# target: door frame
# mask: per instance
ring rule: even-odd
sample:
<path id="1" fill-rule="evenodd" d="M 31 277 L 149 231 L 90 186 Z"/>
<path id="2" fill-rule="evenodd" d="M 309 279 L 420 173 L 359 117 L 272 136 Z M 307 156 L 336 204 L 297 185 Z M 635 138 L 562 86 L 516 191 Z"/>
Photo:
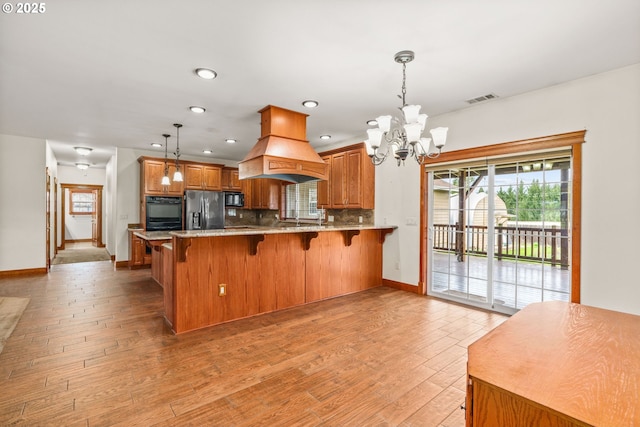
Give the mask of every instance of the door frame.
<path id="1" fill-rule="evenodd" d="M 424 295 L 428 295 L 428 279 L 427 275 L 428 251 L 428 216 L 427 195 L 429 191 L 427 175 L 424 169 L 423 165 L 435 166 L 441 163 L 445 163 L 499 156 L 514 155 L 535 152 L 542 152 L 566 148 L 570 148 L 572 160 L 571 177 L 572 207 L 571 228 L 572 232 L 571 251 L 571 302 L 580 303 L 581 233 L 582 154 L 582 145 L 585 141 L 586 130 L 489 145 L 445 152 L 435 159 L 424 158 L 421 164 L 420 185 L 420 239 L 419 280 L 418 293 Z"/>
<path id="2" fill-rule="evenodd" d="M 60 184 L 61 192 L 61 208 L 62 212 L 61 219 L 61 244 L 59 248 L 61 250 L 65 250 L 65 222 L 67 214 L 67 210 L 65 209 L 66 197 L 66 189 L 88 190 L 97 191 L 96 204 L 96 233 L 97 247 L 105 247 L 102 237 L 102 224 L 103 220 L 102 216 L 102 199 L 103 185 L 76 184 L 62 183 Z"/>

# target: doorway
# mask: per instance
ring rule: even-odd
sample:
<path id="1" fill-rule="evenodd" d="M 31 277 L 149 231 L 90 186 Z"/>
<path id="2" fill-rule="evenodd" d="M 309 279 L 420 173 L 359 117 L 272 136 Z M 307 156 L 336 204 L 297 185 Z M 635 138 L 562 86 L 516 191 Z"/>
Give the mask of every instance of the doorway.
<path id="1" fill-rule="evenodd" d="M 66 242 L 75 243 L 89 240 L 94 247 L 103 248 L 102 225 L 103 218 L 102 207 L 102 199 L 103 185 L 60 184 L 61 192 L 61 208 L 62 212 L 61 219 L 61 243 L 58 249 L 64 251 Z M 90 231 L 90 234 L 82 235 L 78 238 L 69 238 L 67 234 L 67 227 L 71 224 L 70 215 L 74 218 L 81 218 L 83 222 Z"/>
<path id="2" fill-rule="evenodd" d="M 580 302 L 580 237 L 581 147 L 585 131 L 444 153 L 436 160 L 426 160 L 422 180 L 424 203 L 422 218 L 423 234 L 421 241 L 423 293 L 508 314 L 514 313 L 532 302 L 555 300 Z"/>

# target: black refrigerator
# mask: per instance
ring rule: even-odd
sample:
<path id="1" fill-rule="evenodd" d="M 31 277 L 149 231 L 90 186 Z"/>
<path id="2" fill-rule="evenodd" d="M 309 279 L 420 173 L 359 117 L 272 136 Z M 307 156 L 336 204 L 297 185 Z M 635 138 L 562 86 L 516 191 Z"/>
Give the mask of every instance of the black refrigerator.
<path id="1" fill-rule="evenodd" d="M 224 192 L 192 190 L 187 190 L 185 193 L 185 230 L 191 230 L 224 229 Z"/>

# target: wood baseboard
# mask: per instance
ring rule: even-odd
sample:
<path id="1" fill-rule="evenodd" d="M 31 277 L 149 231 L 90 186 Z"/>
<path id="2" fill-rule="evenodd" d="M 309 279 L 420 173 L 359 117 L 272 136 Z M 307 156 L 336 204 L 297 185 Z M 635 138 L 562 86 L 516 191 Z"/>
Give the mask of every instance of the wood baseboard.
<path id="1" fill-rule="evenodd" d="M 383 277 L 382 282 L 383 286 L 385 286 L 396 289 L 413 293 L 420 294 L 420 288 L 419 286 L 415 286 L 400 282 L 395 281 L 388 279 L 384 279 Z"/>
<path id="2" fill-rule="evenodd" d="M 42 275 L 47 274 L 47 270 L 46 266 L 41 268 L 34 268 L 30 269 L 14 270 L 0 271 L 0 279 L 5 278 L 26 275 Z"/>
<path id="3" fill-rule="evenodd" d="M 112 256 L 112 261 L 114 261 L 114 265 L 115 269 L 129 269 L 129 261 L 115 261 L 115 256 Z"/>
<path id="4" fill-rule="evenodd" d="M 77 243 L 90 242 L 93 240 L 89 238 L 90 239 L 69 239 L 65 240 L 65 243 Z"/>

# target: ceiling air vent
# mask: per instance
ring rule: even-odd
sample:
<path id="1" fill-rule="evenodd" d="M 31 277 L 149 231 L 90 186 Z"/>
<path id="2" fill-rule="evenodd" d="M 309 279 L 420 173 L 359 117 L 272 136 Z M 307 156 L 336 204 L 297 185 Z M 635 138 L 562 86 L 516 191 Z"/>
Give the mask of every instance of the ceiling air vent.
<path id="1" fill-rule="evenodd" d="M 494 99 L 499 97 L 497 95 L 490 93 L 492 94 L 489 94 L 474 98 L 466 100 L 467 104 L 473 104 L 490 100 Z"/>

